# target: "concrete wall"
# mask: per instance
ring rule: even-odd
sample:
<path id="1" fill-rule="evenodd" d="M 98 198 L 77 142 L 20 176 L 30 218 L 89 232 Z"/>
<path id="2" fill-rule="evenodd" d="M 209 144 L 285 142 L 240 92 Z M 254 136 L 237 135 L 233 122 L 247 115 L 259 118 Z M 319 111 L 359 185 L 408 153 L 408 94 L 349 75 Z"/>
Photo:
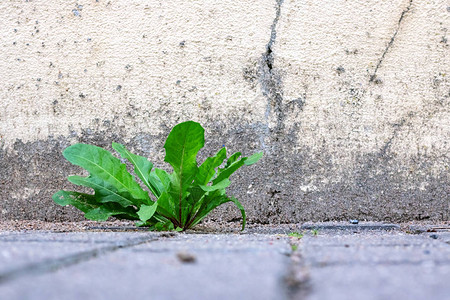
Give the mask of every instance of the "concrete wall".
<path id="1" fill-rule="evenodd" d="M 262 162 L 236 174 L 230 192 L 240 198 L 253 222 L 296 222 L 308 220 L 360 219 L 402 221 L 413 219 L 449 220 L 450 183 L 449 171 L 450 135 L 450 57 L 449 53 L 450 4 L 448 0 L 400 0 L 396 1 L 364 0 L 241 0 L 176 0 L 152 1 L 134 0 L 24 1 L 2 0 L 0 4 L 0 100 L 0 219 L 79 220 L 81 215 L 73 209 L 54 206 L 50 197 L 57 189 L 73 187 L 64 179 L 67 175 L 81 172 L 63 159 L 61 151 L 71 143 L 86 142 L 109 148 L 112 141 L 123 142 L 161 167 L 164 154 L 162 146 L 171 127 L 184 120 L 197 120 L 206 128 L 207 144 L 201 157 L 213 153 L 224 144 L 231 150 L 242 150 L 246 155 L 264 149 L 265 157 Z M 236 208 L 226 206 L 216 211 L 212 218 L 229 220 L 240 216 Z"/>

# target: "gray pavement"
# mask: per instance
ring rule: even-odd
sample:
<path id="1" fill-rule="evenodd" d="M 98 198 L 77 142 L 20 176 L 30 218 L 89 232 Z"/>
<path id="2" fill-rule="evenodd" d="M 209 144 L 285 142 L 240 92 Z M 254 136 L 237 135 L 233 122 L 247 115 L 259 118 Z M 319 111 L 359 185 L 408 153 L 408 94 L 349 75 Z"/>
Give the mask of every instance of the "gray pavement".
<path id="1" fill-rule="evenodd" d="M 415 234 L 406 233 L 393 225 L 340 225 L 334 226 L 317 224 L 312 227 L 306 224 L 302 227 L 250 229 L 243 233 L 182 233 L 124 232 L 82 232 L 8 231 L 0 232 L 0 300 L 37 299 L 141 299 L 362 299 L 450 299 L 450 232 L 444 228 L 436 232 L 419 231 Z M 287 236 L 292 230 L 305 234 L 300 238 Z M 311 228 L 319 228 L 316 235 Z"/>

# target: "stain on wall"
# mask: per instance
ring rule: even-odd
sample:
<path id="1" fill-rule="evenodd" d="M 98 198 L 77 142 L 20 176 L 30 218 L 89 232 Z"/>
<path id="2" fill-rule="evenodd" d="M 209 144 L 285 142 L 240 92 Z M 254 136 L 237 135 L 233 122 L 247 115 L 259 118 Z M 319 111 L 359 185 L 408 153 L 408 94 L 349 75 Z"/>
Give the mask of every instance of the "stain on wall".
<path id="1" fill-rule="evenodd" d="M 258 165 L 244 169 L 233 176 L 230 192 L 242 201 L 252 222 L 269 223 L 357 219 L 397 221 L 418 220 L 448 220 L 450 208 L 450 180 L 449 176 L 450 98 L 448 31 L 450 24 L 449 4 L 443 0 L 425 1 L 403 0 L 396 3 L 361 0 L 292 1 L 284 0 L 245 1 L 151 1 L 52 1 L 1 2 L 0 95 L 2 106 L 0 113 L 0 219 L 82 220 L 82 216 L 74 209 L 60 207 L 52 203 L 51 196 L 57 190 L 71 187 L 65 177 L 83 172 L 64 160 L 61 153 L 64 148 L 77 142 L 91 143 L 109 149 L 112 141 L 124 143 L 136 152 L 149 158 L 156 166 L 165 168 L 163 146 L 167 134 L 175 124 L 190 119 L 200 122 L 206 129 L 206 145 L 200 154 L 200 161 L 225 144 L 230 151 L 241 151 L 246 155 L 263 149 L 265 157 Z M 210 218 L 216 220 L 232 220 L 239 217 L 239 211 L 227 204 L 215 211 Z"/>

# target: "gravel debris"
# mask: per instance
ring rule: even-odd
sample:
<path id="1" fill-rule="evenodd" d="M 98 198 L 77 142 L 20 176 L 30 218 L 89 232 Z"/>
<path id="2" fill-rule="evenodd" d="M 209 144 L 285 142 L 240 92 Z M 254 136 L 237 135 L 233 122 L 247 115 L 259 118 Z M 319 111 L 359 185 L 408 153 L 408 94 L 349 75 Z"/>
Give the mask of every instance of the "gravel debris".
<path id="1" fill-rule="evenodd" d="M 144 231 L 148 229 L 135 226 L 133 221 L 125 221 L 119 220 L 102 222 L 90 221 L 68 222 L 52 222 L 37 220 L 0 220 L 0 232 L 9 231 L 41 231 L 62 232 L 123 231 Z M 198 225 L 193 229 L 185 231 L 192 234 L 205 233 L 235 233 L 233 234 L 248 233 L 279 234 L 288 234 L 294 232 L 300 232 L 304 231 L 301 223 L 297 224 L 247 224 L 245 231 L 241 231 L 241 222 L 209 221 L 208 220 Z M 450 221 L 413 221 L 399 224 L 401 230 L 410 233 L 417 233 L 441 231 L 450 231 Z M 344 222 L 327 222 L 318 224 L 339 225 Z M 372 222 L 358 222 L 361 226 L 374 223 Z M 317 223 L 312 223 L 308 222 L 307 225 L 312 226 Z"/>

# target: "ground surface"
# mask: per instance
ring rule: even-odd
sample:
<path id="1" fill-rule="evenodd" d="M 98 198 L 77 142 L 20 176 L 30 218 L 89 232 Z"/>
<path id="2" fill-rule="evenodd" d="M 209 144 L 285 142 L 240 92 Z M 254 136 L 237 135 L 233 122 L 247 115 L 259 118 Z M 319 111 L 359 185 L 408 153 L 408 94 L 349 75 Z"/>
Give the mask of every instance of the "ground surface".
<path id="1" fill-rule="evenodd" d="M 344 223 L 297 224 L 273 226 L 251 226 L 244 232 L 239 232 L 239 224 L 209 224 L 187 233 L 159 233 L 137 230 L 128 223 L 96 223 L 90 222 L 70 223 L 16 222 L 0 222 L 0 299 L 22 299 L 214 299 L 447 299 L 450 294 L 450 224 L 405 224 L 399 225 L 372 223 L 354 224 Z"/>

